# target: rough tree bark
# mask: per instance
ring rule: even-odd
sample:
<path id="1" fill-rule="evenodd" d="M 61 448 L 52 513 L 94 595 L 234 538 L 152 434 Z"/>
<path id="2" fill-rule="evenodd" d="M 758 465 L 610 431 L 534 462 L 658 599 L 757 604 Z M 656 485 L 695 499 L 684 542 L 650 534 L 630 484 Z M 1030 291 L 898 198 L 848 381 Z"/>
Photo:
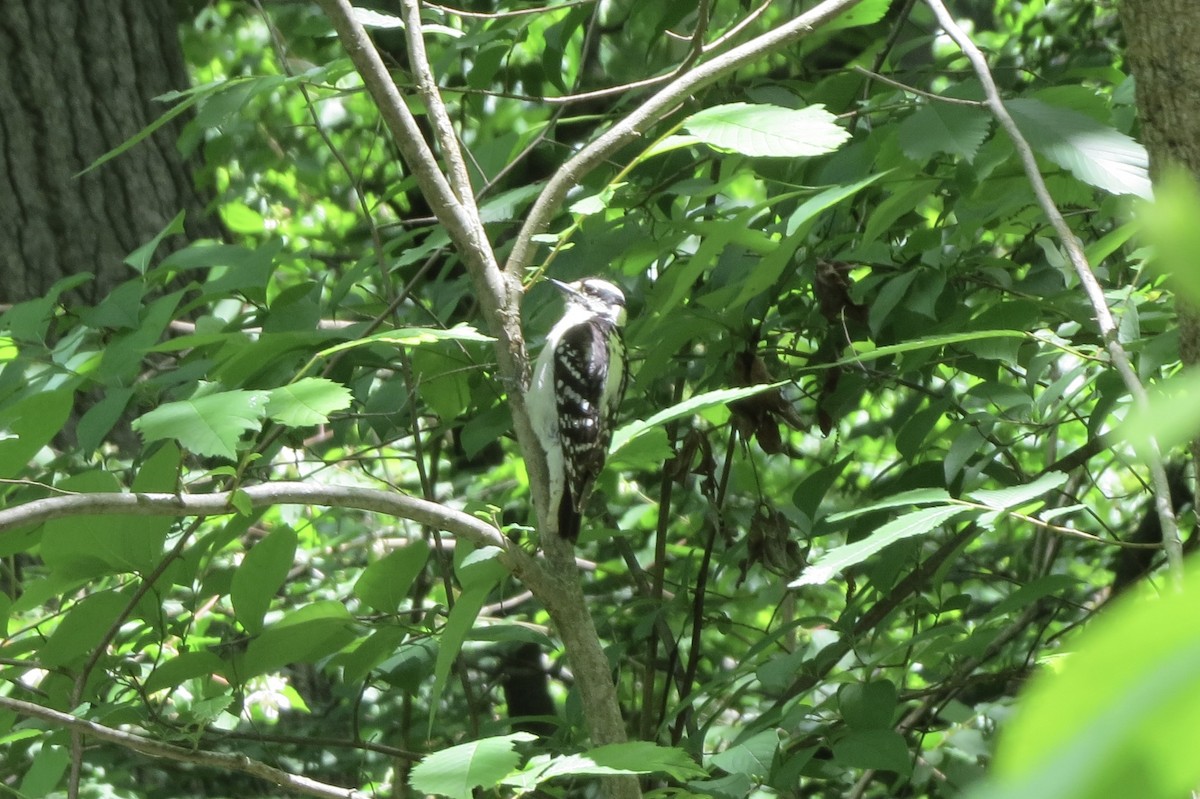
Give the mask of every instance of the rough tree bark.
<path id="1" fill-rule="evenodd" d="M 1120 14 L 1127 41 L 1126 57 L 1136 82 L 1136 96 L 1142 139 L 1149 153 L 1151 173 L 1156 179 L 1168 166 L 1184 167 L 1200 182 L 1200 50 L 1195 46 L 1200 39 L 1200 4 L 1192 0 L 1122 0 Z M 1200 308 L 1179 297 L 1177 307 L 1180 332 L 1180 352 L 1183 363 L 1189 366 L 1200 364 Z M 1200 468 L 1200 443 L 1200 439 L 1191 445 L 1194 468 Z M 1196 491 L 1200 494 L 1199 479 Z"/>
<path id="2" fill-rule="evenodd" d="M 76 176 L 99 156 L 125 141 L 167 109 L 153 97 L 188 86 L 172 3 L 133 0 L 8 0 L 0 17 L 0 302 L 12 302 L 39 296 L 61 278 L 88 271 L 97 278 L 73 292 L 74 297 L 91 303 L 132 274 L 121 259 L 162 229 L 183 208 L 193 235 L 212 235 L 215 229 L 202 221 L 203 204 L 194 189 L 189 166 L 177 151 L 178 121 L 94 172 Z"/>

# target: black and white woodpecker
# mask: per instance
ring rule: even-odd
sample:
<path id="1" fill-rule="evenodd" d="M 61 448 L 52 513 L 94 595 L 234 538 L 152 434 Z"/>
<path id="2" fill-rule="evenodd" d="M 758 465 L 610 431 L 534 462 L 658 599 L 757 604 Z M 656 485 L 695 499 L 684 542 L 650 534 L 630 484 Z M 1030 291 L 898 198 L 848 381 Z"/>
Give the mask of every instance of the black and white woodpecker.
<path id="1" fill-rule="evenodd" d="M 537 361 L 527 401 L 531 421 L 546 455 L 549 474 L 550 509 L 557 514 L 559 536 L 574 542 L 580 533 L 581 515 L 604 464 L 611 439 L 615 417 L 625 391 L 627 375 L 627 358 L 621 330 L 626 318 L 624 295 L 616 285 L 598 278 L 587 278 L 571 283 L 548 280 L 565 295 L 566 311 L 548 334 L 546 344 Z"/>

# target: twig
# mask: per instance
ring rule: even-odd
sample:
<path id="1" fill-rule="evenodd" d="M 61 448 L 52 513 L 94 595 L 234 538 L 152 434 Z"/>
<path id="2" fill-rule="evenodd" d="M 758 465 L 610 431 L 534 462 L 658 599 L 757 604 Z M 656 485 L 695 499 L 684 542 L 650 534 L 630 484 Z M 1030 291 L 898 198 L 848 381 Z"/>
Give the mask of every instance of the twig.
<path id="1" fill-rule="evenodd" d="M 877 81 L 893 87 L 905 92 L 938 102 L 980 108 L 987 108 L 987 101 L 981 101 L 950 97 L 929 92 L 913 87 L 876 72 L 867 69 L 859 65 L 852 65 L 853 71 Z"/>
<path id="2" fill-rule="evenodd" d="M 235 771 L 251 775 L 295 792 L 324 799 L 370 799 L 371 794 L 354 789 L 341 788 L 304 777 L 291 774 L 243 755 L 195 750 L 168 743 L 152 738 L 106 726 L 72 715 L 21 700 L 0 696 L 0 707 L 21 716 L 36 718 L 79 734 L 112 743 L 148 756 L 168 759 L 228 771 Z"/>
<path id="3" fill-rule="evenodd" d="M 1118 329 L 1104 295 L 1104 291 L 1089 262 L 1082 246 L 1058 209 L 1040 173 L 1034 152 L 1004 105 L 984 55 L 952 17 L 941 0 L 926 0 L 945 31 L 958 45 L 970 62 L 985 91 L 987 105 L 1013 142 L 1042 211 L 1046 215 L 1064 247 L 1096 316 L 1097 323 L 1111 361 L 1137 405 L 1143 409 L 1148 406 L 1147 393 L 1118 337 Z M 1171 504 L 1169 484 L 1161 452 L 1156 439 L 1151 435 L 1147 447 L 1148 465 L 1154 490 L 1154 501 L 1162 529 L 1163 543 L 1172 577 L 1177 584 L 1182 578 L 1182 544 L 1174 511 Z"/>

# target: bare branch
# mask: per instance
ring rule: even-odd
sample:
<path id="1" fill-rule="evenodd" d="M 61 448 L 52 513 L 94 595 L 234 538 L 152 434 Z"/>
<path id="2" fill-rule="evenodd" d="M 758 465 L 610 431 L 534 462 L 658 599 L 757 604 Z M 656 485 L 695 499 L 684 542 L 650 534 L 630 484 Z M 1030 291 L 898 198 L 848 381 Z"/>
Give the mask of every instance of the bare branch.
<path id="1" fill-rule="evenodd" d="M 483 229 L 462 150 L 448 112 L 437 86 L 428 58 L 422 32 L 420 10 L 416 0 L 401 0 L 405 18 L 405 30 L 410 67 L 432 123 L 436 142 L 448 165 L 451 188 L 459 199 L 465 212 L 472 216 L 472 224 L 483 236 Z"/>
<path id="2" fill-rule="evenodd" d="M 23 526 L 42 523 L 55 519 L 85 515 L 184 516 L 228 515 L 237 513 L 236 504 L 244 499 L 253 509 L 283 504 L 296 504 L 351 508 L 380 513 L 438 528 L 470 540 L 478 546 L 496 546 L 510 554 L 521 553 L 493 526 L 469 514 L 435 503 L 396 492 L 361 487 L 325 486 L 299 482 L 275 482 L 241 488 L 234 492 L 219 492 L 204 494 L 141 493 L 84 493 L 44 498 L 0 510 L 0 535 Z"/>
<path id="3" fill-rule="evenodd" d="M 297 793 L 324 799 L 371 799 L 371 794 L 354 789 L 341 788 L 304 777 L 291 774 L 243 755 L 203 751 L 179 746 L 141 735 L 106 726 L 72 715 L 21 700 L 0 696 L 0 708 L 23 716 L 35 718 L 93 738 L 115 744 L 148 756 L 168 759 L 218 769 L 248 774 Z"/>
<path id="4" fill-rule="evenodd" d="M 698 90 L 774 51 L 794 43 L 821 25 L 858 4 L 863 0 L 827 0 L 783 25 L 705 62 L 674 80 L 616 123 L 607 131 L 572 157 L 557 170 L 537 198 L 514 242 L 513 248 L 505 265 L 505 273 L 519 279 L 533 260 L 533 236 L 543 231 L 570 191 L 586 175 L 622 147 L 635 140 Z"/>
<path id="5" fill-rule="evenodd" d="M 1144 408 L 1148 403 L 1147 393 L 1118 337 L 1118 329 L 1104 295 L 1104 290 L 1087 259 L 1084 249 L 1057 208 L 1040 173 L 1034 152 L 1004 105 L 984 55 L 956 22 L 941 0 L 927 0 L 943 29 L 956 42 L 970 62 L 985 91 L 987 105 L 1013 142 L 1042 211 L 1046 215 L 1064 247 L 1096 316 L 1097 323 L 1111 361 L 1137 405 Z M 1150 437 L 1148 464 L 1154 489 L 1155 505 L 1162 529 L 1163 543 L 1173 578 L 1179 580 L 1182 576 L 1182 547 L 1175 515 L 1171 502 L 1168 479 L 1157 441 Z"/>
<path id="6" fill-rule="evenodd" d="M 544 457 L 525 411 L 523 391 L 528 382 L 529 366 L 520 321 L 519 306 L 523 291 L 519 280 L 506 277 L 500 270 L 479 218 L 474 199 L 466 186 L 455 189 L 440 169 L 434 154 L 363 26 L 355 20 L 349 0 L 319 0 L 320 5 L 332 22 L 350 58 L 376 104 L 404 160 L 468 270 L 489 331 L 497 340 L 496 349 L 500 379 L 505 385 L 513 415 L 514 428 L 527 468 L 540 520 L 548 518 L 546 511 L 546 470 Z"/>

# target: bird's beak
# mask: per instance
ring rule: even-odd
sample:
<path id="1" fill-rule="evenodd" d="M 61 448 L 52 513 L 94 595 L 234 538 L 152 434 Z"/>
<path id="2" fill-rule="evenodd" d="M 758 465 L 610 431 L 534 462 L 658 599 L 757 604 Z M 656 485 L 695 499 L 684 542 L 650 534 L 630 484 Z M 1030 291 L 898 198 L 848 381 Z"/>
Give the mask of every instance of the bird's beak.
<path id="1" fill-rule="evenodd" d="M 547 278 L 548 282 L 567 295 L 577 295 L 578 293 L 576 289 L 571 285 L 552 278 Z"/>

